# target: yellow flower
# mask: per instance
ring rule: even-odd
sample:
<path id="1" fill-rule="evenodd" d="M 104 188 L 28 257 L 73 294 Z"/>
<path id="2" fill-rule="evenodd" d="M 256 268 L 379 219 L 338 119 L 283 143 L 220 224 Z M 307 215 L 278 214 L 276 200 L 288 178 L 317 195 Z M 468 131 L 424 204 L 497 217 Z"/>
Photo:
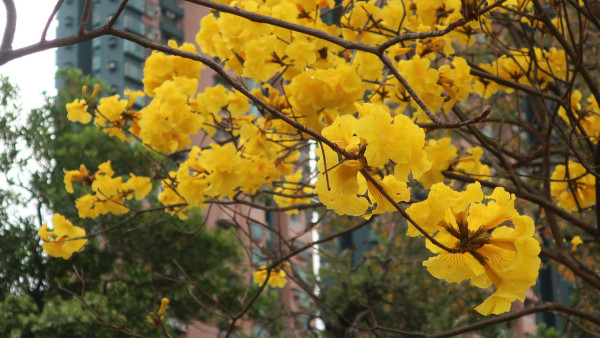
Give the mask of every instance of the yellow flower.
<path id="1" fill-rule="evenodd" d="M 517 299 L 523 301 L 526 293 L 535 283 L 541 262 L 538 256 L 540 249 L 539 243 L 534 237 L 535 229 L 533 220 L 527 216 L 519 215 L 514 206 L 515 197 L 511 195 L 501 188 L 496 188 L 490 196 L 486 197 L 491 200 L 485 205 L 475 196 L 482 195 L 481 186 L 477 183 L 469 185 L 472 192 L 468 198 L 456 199 L 455 192 L 450 189 L 440 189 L 440 184 L 432 185 L 432 191 L 447 192 L 449 196 L 445 194 L 431 194 L 426 201 L 417 204 L 426 203 L 431 206 L 430 215 L 420 216 L 414 213 L 427 213 L 427 208 L 409 208 L 408 213 L 416 219 L 423 228 L 435 231 L 435 240 L 451 250 L 447 251 L 427 240 L 426 247 L 437 255 L 422 263 L 434 277 L 456 283 L 469 279 L 477 287 L 486 288 L 493 284 L 497 290 L 481 304 L 474 309 L 484 315 L 508 312 L 512 302 Z"/>
<path id="2" fill-rule="evenodd" d="M 590 104 L 582 109 L 580 102 L 582 94 L 579 90 L 574 90 L 570 98 L 570 109 L 572 113 L 572 118 L 576 121 L 571 121 L 570 117 L 562 106 L 560 107 L 558 112 L 559 116 L 573 128 L 576 133 L 582 134 L 581 129 L 575 126 L 580 125 L 584 132 L 593 143 L 597 143 L 600 135 L 600 110 L 592 94 L 586 101 Z"/>
<path id="3" fill-rule="evenodd" d="M 317 176 L 314 192 L 318 195 L 320 200 L 327 208 L 335 210 L 339 215 L 351 215 L 355 216 L 364 215 L 369 207 L 376 206 L 367 216 L 395 210 L 394 206 L 380 193 L 372 182 L 359 173 L 361 169 L 366 168 L 370 170 L 375 168 L 366 165 L 374 163 L 381 165 L 390 159 L 386 156 L 379 156 L 376 150 L 383 151 L 394 150 L 391 159 L 401 165 L 408 161 L 410 157 L 398 160 L 406 152 L 411 156 L 412 144 L 405 144 L 405 148 L 399 153 L 386 136 L 393 137 L 393 141 L 403 142 L 392 133 L 381 136 L 381 133 L 374 132 L 370 129 L 360 127 L 374 122 L 368 122 L 361 118 L 358 123 L 353 116 L 346 115 L 337 118 L 330 126 L 323 129 L 322 134 L 347 151 L 354 153 L 358 151 L 360 140 L 355 134 L 367 138 L 366 150 L 364 156 L 356 160 L 345 160 L 340 162 L 336 153 L 328 147 L 323 148 L 319 153 L 320 158 L 316 165 L 320 172 Z M 407 187 L 405 182 L 397 177 L 387 176 L 383 180 L 373 177 L 376 182 L 393 198 L 395 202 L 406 201 L 410 200 L 410 191 Z M 376 111 L 382 115 L 381 129 L 385 129 L 390 123 L 389 113 L 381 109 Z M 413 163 L 420 163 L 418 157 Z M 375 115 L 370 113 L 367 118 Z M 408 136 L 408 143 L 412 137 Z M 367 111 L 371 106 L 366 106 Z M 376 148 L 375 152 L 369 151 Z"/>
<path id="4" fill-rule="evenodd" d="M 83 183 L 87 185 L 91 185 L 94 179 L 94 176 L 89 174 L 85 166 L 82 163 L 79 170 L 72 170 L 68 171 L 63 169 L 65 174 L 64 181 L 66 191 L 70 193 L 74 193 L 72 182 L 75 181 L 83 181 Z"/>
<path id="5" fill-rule="evenodd" d="M 309 127 L 318 131 L 332 123 L 336 116 L 354 113 L 354 102 L 360 100 L 364 93 L 361 79 L 355 69 L 348 65 L 341 65 L 333 69 L 309 69 L 293 78 L 289 85 L 284 88 L 296 116 L 302 116 L 301 121 Z"/>
<path id="6" fill-rule="evenodd" d="M 203 150 L 198 160 L 198 165 L 202 167 L 207 172 L 206 181 L 209 186 L 205 191 L 205 195 L 217 197 L 232 197 L 235 193 L 235 189 L 242 185 L 243 181 L 243 172 L 245 168 L 242 160 L 235 147 L 231 142 L 223 146 L 213 143 L 210 149 Z"/>
<path id="7" fill-rule="evenodd" d="M 365 157 L 369 166 L 379 167 L 385 164 L 390 160 L 396 164 L 394 170 L 396 178 L 401 181 L 407 181 L 410 172 L 417 180 L 425 171 L 430 169 L 431 165 L 423 149 L 425 144 L 425 135 L 424 130 L 416 125 L 405 115 L 396 115 L 393 119 L 384 105 L 376 104 L 355 104 L 361 117 L 356 127 L 356 134 L 367 141 Z"/>
<path id="8" fill-rule="evenodd" d="M 444 101 L 444 88 L 438 84 L 439 80 L 439 73 L 437 69 L 430 67 L 431 63 L 429 59 L 416 55 L 408 60 L 400 60 L 397 65 L 398 70 L 424 102 L 426 102 L 431 111 L 435 112 L 442 108 Z M 424 121 L 428 121 L 421 108 L 412 100 L 410 102 L 413 107 L 418 109 L 419 122 Z M 397 95 L 403 98 L 405 90 L 401 84 L 396 80 L 392 80 L 397 86 L 395 90 L 398 91 L 393 95 Z"/>
<path id="9" fill-rule="evenodd" d="M 444 177 L 441 172 L 448 169 L 452 160 L 456 159 L 457 153 L 457 148 L 451 144 L 451 137 L 447 137 L 437 140 L 434 139 L 428 140 L 424 150 L 427 154 L 427 157 L 432 164 L 430 169 L 424 173 L 418 180 L 422 183 L 425 188 L 429 189 L 433 184 L 442 182 Z"/>
<path id="10" fill-rule="evenodd" d="M 79 122 L 83 124 L 87 124 L 91 121 L 92 115 L 86 111 L 88 107 L 85 100 L 79 99 L 75 99 L 73 102 L 66 104 L 67 116 L 68 120 L 75 122 Z"/>
<path id="11" fill-rule="evenodd" d="M 195 94 L 198 83 L 197 80 L 185 77 L 178 77 L 165 81 L 158 87 L 153 90 L 154 99 L 147 106 L 140 110 L 140 119 L 138 123 L 140 129 L 139 136 L 142 140 L 156 150 L 169 153 L 181 150 L 191 143 L 190 135 L 197 134 L 204 121 L 203 115 L 193 113 L 189 100 L 191 95 Z"/>
<path id="12" fill-rule="evenodd" d="M 483 154 L 483 149 L 480 147 L 472 147 L 466 151 L 471 155 L 460 158 L 456 161 L 454 165 L 454 169 L 476 177 L 482 179 L 487 180 L 490 176 L 490 171 L 489 167 L 481 162 L 481 158 Z"/>
<path id="13" fill-rule="evenodd" d="M 571 253 L 572 253 L 576 252 L 577 248 L 578 245 L 583 244 L 583 242 L 580 236 L 574 236 L 571 241 L 572 246 L 571 249 Z"/>
<path id="14" fill-rule="evenodd" d="M 140 177 L 136 176 L 132 173 L 130 173 L 131 177 L 127 182 L 123 184 L 121 189 L 125 192 L 130 192 L 126 195 L 135 194 L 136 200 L 141 200 L 152 190 L 152 186 L 151 181 L 149 177 Z"/>
<path id="15" fill-rule="evenodd" d="M 349 215 L 356 216 L 363 215 L 369 206 L 368 200 L 363 196 L 367 189 L 364 178 L 359 182 L 358 174 L 363 165 L 360 161 L 354 160 L 349 160 L 338 163 L 336 153 L 329 149 L 325 150 L 326 162 L 322 157 L 317 163 L 320 173 L 318 174 L 314 192 L 318 195 L 321 202 L 329 209 L 333 209 L 337 213 L 341 215 Z M 325 161 L 329 168 L 325 169 Z"/>
<path id="16" fill-rule="evenodd" d="M 86 194 L 75 201 L 75 205 L 78 210 L 78 214 L 80 218 L 90 218 L 94 219 L 98 217 L 98 212 L 95 207 L 95 205 L 99 200 L 90 194 Z"/>
<path id="17" fill-rule="evenodd" d="M 169 172 L 169 179 L 165 179 L 161 181 L 161 184 L 163 191 L 158 195 L 158 199 L 160 203 L 166 206 L 165 211 L 171 215 L 177 215 L 179 219 L 183 220 L 187 220 L 189 218 L 185 214 L 186 210 L 190 209 L 190 207 L 177 191 L 177 180 L 176 172 Z"/>
<path id="18" fill-rule="evenodd" d="M 128 104 L 128 100 L 121 100 L 119 94 L 111 96 L 100 99 L 98 107 L 99 116 L 95 119 L 95 124 L 100 127 L 106 127 L 107 123 L 109 127 L 114 127 L 113 123 L 120 120 L 122 115 L 125 111 Z"/>
<path id="19" fill-rule="evenodd" d="M 170 302 L 168 298 L 162 298 L 161 300 L 161 304 L 159 308 L 158 312 L 154 313 L 152 312 L 147 316 L 146 317 L 147 322 L 157 327 L 161 327 L 162 326 L 162 322 L 164 319 L 164 314 L 169 303 Z"/>
<path id="20" fill-rule="evenodd" d="M 53 231 L 49 231 L 45 222 L 38 231 L 38 235 L 43 241 L 43 248 L 46 253 L 51 256 L 66 259 L 70 258 L 74 252 L 82 251 L 83 246 L 87 243 L 87 239 L 73 239 L 76 238 L 85 236 L 85 231 L 83 228 L 75 226 L 63 216 L 57 213 L 52 216 L 52 221 L 54 229 Z"/>
<path id="21" fill-rule="evenodd" d="M 588 173 L 584 166 L 576 162 L 568 161 L 568 173 L 566 165 L 557 165 L 551 177 L 551 193 L 554 198 L 558 200 L 558 206 L 570 212 L 586 208 L 595 204 L 596 200 L 596 190 L 595 186 L 596 180 L 592 174 Z"/>
<path id="22" fill-rule="evenodd" d="M 482 200 L 484 196 L 479 183 L 471 184 L 467 186 L 465 191 L 459 192 L 454 190 L 442 183 L 437 183 L 430 187 L 429 197 L 424 201 L 412 204 L 406 211 L 414 221 L 424 229 L 429 234 L 434 234 L 438 229 L 437 224 L 444 218 L 446 209 L 450 208 L 454 213 L 458 213 L 467 208 L 469 204 Z M 413 237 L 423 235 L 414 227 L 410 224 L 407 231 L 407 236 Z"/>
<path id="23" fill-rule="evenodd" d="M 162 315 L 166 310 L 167 306 L 169 303 L 170 302 L 168 298 L 162 298 L 161 303 L 161 305 L 158 311 L 158 315 Z"/>
<path id="24" fill-rule="evenodd" d="M 268 286 L 275 288 L 283 288 L 287 283 L 286 275 L 285 271 L 281 268 L 272 268 L 269 272 L 265 266 L 261 266 L 257 271 L 253 273 L 254 282 L 259 286 L 263 285 L 268 276 L 269 280 L 268 281 Z"/>
<path id="25" fill-rule="evenodd" d="M 279 207 L 285 207 L 300 204 L 310 203 L 311 199 L 310 196 L 312 189 L 302 183 L 303 173 L 301 169 L 299 169 L 292 174 L 285 176 L 285 181 L 279 184 L 281 185 L 275 189 L 274 199 Z M 288 214 L 297 214 L 298 210 L 293 209 L 285 212 Z"/>
<path id="26" fill-rule="evenodd" d="M 234 92 L 229 92 L 227 97 L 228 101 L 227 109 L 233 119 L 239 118 L 250 110 L 250 106 L 248 102 L 248 98 L 240 92 L 236 91 L 232 91 Z"/>

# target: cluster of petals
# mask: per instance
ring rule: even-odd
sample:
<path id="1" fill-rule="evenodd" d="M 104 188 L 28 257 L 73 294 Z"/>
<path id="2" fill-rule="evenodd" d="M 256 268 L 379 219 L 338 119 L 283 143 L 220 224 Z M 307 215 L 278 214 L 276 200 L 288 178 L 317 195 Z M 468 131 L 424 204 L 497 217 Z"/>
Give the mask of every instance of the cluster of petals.
<path id="1" fill-rule="evenodd" d="M 44 223 L 38 232 L 38 236 L 42 239 L 44 251 L 49 255 L 55 257 L 60 257 L 64 259 L 69 259 L 73 254 L 73 253 L 81 251 L 87 242 L 87 239 L 83 238 L 86 234 L 85 230 L 82 228 L 74 225 L 62 215 L 55 213 L 52 218 L 52 222 L 53 230 L 48 230 L 47 223 Z"/>
<path id="2" fill-rule="evenodd" d="M 490 170 L 488 165 L 482 163 L 481 159 L 483 155 L 483 149 L 479 147 L 468 148 L 467 151 L 468 155 L 459 158 L 453 162 L 453 167 L 456 171 L 460 172 L 476 177 L 480 179 L 487 180 L 490 176 Z"/>
<path id="3" fill-rule="evenodd" d="M 542 89 L 546 88 L 548 84 L 558 80 L 566 80 L 568 73 L 567 60 L 566 55 L 564 50 L 553 48 L 546 50 L 535 47 L 533 52 L 526 48 L 514 51 L 509 54 L 502 55 L 490 63 L 478 65 L 484 70 L 492 74 L 513 82 L 529 86 L 535 86 Z M 488 98 L 500 90 L 509 93 L 514 92 L 513 88 L 500 85 L 493 81 L 489 81 L 485 79 L 479 79 L 473 86 L 473 91 L 484 98 Z M 535 55 L 533 59 L 531 55 Z"/>
<path id="4" fill-rule="evenodd" d="M 120 99 L 119 94 L 99 99 L 98 108 L 93 123 L 103 129 L 108 135 L 116 137 L 126 142 L 134 139 L 125 134 L 122 130 L 129 128 L 129 133 L 137 136 L 139 133 L 139 128 L 138 121 L 140 116 L 137 111 L 132 110 L 132 107 L 138 98 L 144 95 L 141 91 L 132 92 L 131 90 L 125 90 L 124 94 L 128 96 L 128 100 Z"/>
<path id="5" fill-rule="evenodd" d="M 575 134 L 586 135 L 593 143 L 597 143 L 600 136 L 600 108 L 594 96 L 590 95 L 586 100 L 588 104 L 583 108 L 580 102 L 583 95 L 579 90 L 574 90 L 570 97 L 569 111 L 567 112 L 561 105 L 558 112 L 559 116 L 574 130 Z"/>
<path id="6" fill-rule="evenodd" d="M 313 189 L 303 183 L 303 173 L 301 169 L 298 169 L 292 174 L 285 176 L 285 180 L 281 182 L 275 190 L 274 200 L 278 206 L 283 208 L 296 205 L 308 203 L 311 201 L 311 194 Z M 291 209 L 285 213 L 292 214 L 298 214 L 298 209 Z"/>
<path id="7" fill-rule="evenodd" d="M 315 191 L 322 203 L 339 214 L 352 215 L 371 215 L 396 210 L 394 206 L 379 189 L 378 185 L 396 202 L 410 200 L 410 189 L 405 185 L 410 172 L 416 178 L 431 167 L 423 149 L 424 145 L 424 131 L 402 114 L 392 118 L 383 105 L 366 104 L 357 106 L 361 116 L 359 120 L 351 115 L 337 117 L 333 124 L 323 129 L 322 134 L 347 152 L 354 154 L 365 154 L 357 159 L 340 159 L 337 153 L 327 147 L 323 147 L 320 151 L 322 155 L 317 164 L 318 173 Z M 379 178 L 374 175 L 376 168 L 391 162 L 395 163 L 394 174 Z"/>
<path id="8" fill-rule="evenodd" d="M 91 186 L 92 193 L 84 195 L 76 200 L 76 205 L 80 218 L 95 218 L 101 215 L 110 213 L 115 214 L 126 214 L 129 210 L 124 200 L 134 198 L 141 201 L 152 189 L 152 185 L 149 177 L 145 177 L 137 176 L 131 173 L 129 178 L 126 182 L 122 182 L 122 177 L 113 177 L 114 173 L 111 167 L 110 160 L 99 165 L 98 170 L 94 175 L 90 175 L 85 166 L 81 165 L 79 170 L 75 170 L 65 171 L 64 183 L 67 191 L 73 194 L 73 181 L 81 181 L 86 185 Z"/>
<path id="9" fill-rule="evenodd" d="M 139 136 L 143 142 L 159 152 L 170 153 L 181 150 L 191 143 L 190 136 L 198 133 L 204 121 L 203 116 L 193 113 L 189 100 L 196 92 L 201 70 L 204 66 L 199 62 L 173 55 L 166 55 L 160 52 L 154 51 L 146 61 L 144 68 L 144 91 L 146 95 L 152 98 L 151 102 L 139 111 Z M 186 52 L 195 53 L 196 49 L 191 43 L 185 43 L 178 47 L 175 42 L 169 40 L 169 46 Z"/>
<path id="10" fill-rule="evenodd" d="M 567 166 L 563 165 L 557 165 L 551 176 L 551 183 L 550 187 L 552 196 L 558 201 L 557 205 L 567 211 L 571 212 L 583 209 L 596 204 L 596 178 L 580 163 L 569 160 Z"/>
<path id="11" fill-rule="evenodd" d="M 422 263 L 434 277 L 454 283 L 469 280 L 476 286 L 482 288 L 495 287 L 495 292 L 475 309 L 484 315 L 508 312 L 514 300 L 525 300 L 525 293 L 535 284 L 541 262 L 538 256 L 540 249 L 539 242 L 534 238 L 535 228 L 532 218 L 517 213 L 514 206 L 515 197 L 500 188 L 496 188 L 491 195 L 484 198 L 489 199 L 487 204 L 482 203 L 484 196 L 479 183 L 469 184 L 464 192 L 455 191 L 441 182 L 432 186 L 427 199 L 408 208 L 407 212 L 423 231 L 433 236 L 437 243 L 427 240 L 427 248 L 436 255 Z M 406 235 L 415 236 L 422 234 L 411 224 Z"/>
<path id="12" fill-rule="evenodd" d="M 284 270 L 280 268 L 278 270 L 277 268 L 267 269 L 265 266 L 261 266 L 257 271 L 253 273 L 254 284 L 255 282 L 259 287 L 265 284 L 266 280 L 269 286 L 275 288 L 283 288 L 287 283 L 286 274 Z"/>

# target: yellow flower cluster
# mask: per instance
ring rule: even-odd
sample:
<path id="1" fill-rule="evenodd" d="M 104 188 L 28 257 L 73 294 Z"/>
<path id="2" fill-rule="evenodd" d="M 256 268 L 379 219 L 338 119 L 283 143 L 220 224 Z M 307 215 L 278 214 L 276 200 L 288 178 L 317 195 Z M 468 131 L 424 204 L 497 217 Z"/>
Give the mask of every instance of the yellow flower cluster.
<path id="1" fill-rule="evenodd" d="M 87 234 L 84 229 L 74 225 L 62 215 L 55 213 L 52 218 L 53 230 L 49 231 L 45 222 L 38 232 L 38 236 L 42 239 L 44 251 L 49 255 L 55 257 L 60 257 L 64 259 L 67 259 L 71 257 L 73 253 L 81 251 L 87 242 L 87 239 L 82 238 Z"/>
<path id="2" fill-rule="evenodd" d="M 580 210 L 596 204 L 596 179 L 592 174 L 588 172 L 584 166 L 577 162 L 569 161 L 567 165 L 558 165 L 552 174 L 551 179 L 551 194 L 558 202 L 558 206 L 570 212 Z"/>
<path id="3" fill-rule="evenodd" d="M 257 271 L 253 273 L 254 283 L 260 286 L 264 285 L 264 284 L 268 277 L 268 286 L 275 288 L 283 288 L 287 283 L 286 275 L 285 271 L 281 268 L 275 268 L 268 270 L 265 266 L 261 266 Z"/>
<path id="4" fill-rule="evenodd" d="M 139 133 L 138 119 L 139 121 L 139 113 L 131 109 L 137 98 L 143 96 L 143 92 L 139 91 L 133 92 L 129 90 L 125 90 L 125 95 L 130 97 L 126 100 L 120 99 L 120 95 L 115 95 L 100 99 L 97 109 L 97 113 L 95 117 L 94 124 L 102 128 L 107 134 L 118 138 L 125 142 L 133 140 L 133 138 L 125 135 L 123 131 L 129 127 L 129 133 L 137 136 Z"/>
<path id="5" fill-rule="evenodd" d="M 130 199 L 134 197 L 138 200 L 143 199 L 152 189 L 152 184 L 149 177 L 139 177 L 132 174 L 129 180 L 123 183 L 121 177 L 112 178 L 114 172 L 111 167 L 110 160 L 99 165 L 98 171 L 93 176 L 89 174 L 85 166 L 81 165 L 79 170 L 65 171 L 64 183 L 66 191 L 73 193 L 72 181 L 81 181 L 85 184 L 91 186 L 93 194 L 87 194 L 77 199 L 76 204 L 80 218 L 95 218 L 101 215 L 110 213 L 115 214 L 123 214 L 128 212 L 129 208 L 124 203 L 126 199 Z"/>
<path id="6" fill-rule="evenodd" d="M 292 174 L 285 176 L 285 181 L 281 182 L 279 186 L 275 190 L 274 200 L 279 207 L 286 207 L 295 205 L 308 203 L 311 201 L 310 194 L 312 193 L 313 189 L 303 183 L 303 174 L 301 169 L 298 169 Z M 298 214 L 298 209 L 292 209 L 285 212 L 288 214 Z"/>
<path id="7" fill-rule="evenodd" d="M 427 159 L 423 150 L 425 133 L 404 115 L 396 115 L 393 125 L 388 111 L 381 105 L 369 104 L 357 107 L 362 116 L 359 120 L 351 115 L 345 115 L 337 118 L 332 125 L 323 129 L 322 134 L 343 149 L 352 154 L 365 154 L 357 159 L 340 161 L 336 152 L 327 147 L 321 148 L 323 154 L 316 165 L 319 170 L 315 190 L 324 205 L 342 215 L 364 215 L 371 208 L 367 216 L 395 210 L 394 206 L 380 193 L 375 184 L 380 185 L 392 198 L 395 202 L 410 200 L 410 190 L 405 183 L 410 170 L 416 178 L 432 165 Z M 361 170 L 371 171 L 376 167 L 385 164 L 391 160 L 395 163 L 395 175 L 388 175 L 380 179 L 373 177 L 374 182 L 363 174 Z"/>
<path id="8" fill-rule="evenodd" d="M 579 90 L 574 90 L 570 97 L 570 111 L 568 115 L 567 112 L 561 105 L 558 112 L 560 117 L 568 124 L 569 124 L 576 134 L 585 134 L 593 143 L 597 143 L 600 136 L 600 108 L 594 96 L 590 95 L 586 101 L 589 104 L 583 109 L 580 101 L 583 95 Z"/>
<path id="9" fill-rule="evenodd" d="M 553 47 L 548 50 L 536 48 L 532 52 L 526 48 L 514 51 L 509 54 L 502 55 L 489 64 L 480 64 L 479 66 L 484 70 L 492 74 L 513 82 L 542 89 L 546 88 L 548 84 L 558 80 L 566 80 L 568 74 L 567 61 L 565 51 Z M 473 91 L 484 98 L 488 98 L 500 90 L 511 94 L 515 89 L 500 85 L 494 82 L 479 78 L 473 86 Z M 533 54 L 535 58 L 530 57 Z"/>
<path id="10" fill-rule="evenodd" d="M 164 319 L 164 314 L 168 305 L 170 302 L 168 298 L 162 298 L 161 300 L 161 304 L 158 311 L 155 313 L 149 313 L 151 314 L 146 317 L 147 322 L 157 327 L 161 326 Z"/>
<path id="11" fill-rule="evenodd" d="M 454 168 L 455 170 L 478 178 L 483 180 L 487 180 L 490 176 L 490 171 L 489 167 L 481 162 L 481 158 L 483 155 L 483 149 L 479 147 L 475 147 L 467 149 L 468 156 L 462 157 L 456 160 L 454 164 Z"/>
<path id="12" fill-rule="evenodd" d="M 468 279 L 479 288 L 487 288 L 493 284 L 497 290 L 475 309 L 482 314 L 497 314 L 509 311 L 512 302 L 517 299 L 524 301 L 525 293 L 536 281 L 541 262 L 539 258 L 540 246 L 534 235 L 535 229 L 533 220 L 529 216 L 520 215 L 514 208 L 515 198 L 501 188 L 496 188 L 490 196 L 484 197 L 491 200 L 486 204 L 481 203 L 484 196 L 479 183 L 470 184 L 464 192 L 456 192 L 442 183 L 432 185 L 429 196 L 425 201 L 413 204 L 406 211 L 428 234 L 435 234 L 435 240 L 448 248 L 445 249 L 427 240 L 427 248 L 437 255 L 422 263 L 434 277 L 457 283 Z M 410 225 L 407 235 L 412 236 L 421 234 Z"/>

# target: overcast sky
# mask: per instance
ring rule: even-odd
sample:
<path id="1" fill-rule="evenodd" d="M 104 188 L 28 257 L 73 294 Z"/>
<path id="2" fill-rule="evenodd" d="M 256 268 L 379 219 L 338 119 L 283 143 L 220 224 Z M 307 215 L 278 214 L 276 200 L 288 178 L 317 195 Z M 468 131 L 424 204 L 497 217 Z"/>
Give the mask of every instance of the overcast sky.
<path id="1" fill-rule="evenodd" d="M 46 91 L 53 96 L 56 92 L 54 87 L 55 59 L 55 48 L 14 60 L 0 67 L 0 74 L 8 76 L 13 84 L 17 84 L 20 88 L 21 106 L 27 110 L 43 105 L 42 91 Z M 16 0 L 17 12 L 17 28 L 13 45 L 13 49 L 33 44 L 39 41 L 44 26 L 57 1 L 50 0 Z M 4 34 L 6 19 L 6 12 L 4 6 L 0 4 L 0 38 Z M 56 23 L 55 19 L 48 32 L 47 39 L 55 38 Z"/>

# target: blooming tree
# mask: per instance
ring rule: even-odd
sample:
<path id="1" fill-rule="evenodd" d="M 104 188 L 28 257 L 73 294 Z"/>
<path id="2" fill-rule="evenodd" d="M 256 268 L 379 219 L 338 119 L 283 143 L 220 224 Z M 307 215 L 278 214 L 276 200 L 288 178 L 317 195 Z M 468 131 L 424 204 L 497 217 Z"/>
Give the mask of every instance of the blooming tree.
<path id="1" fill-rule="evenodd" d="M 65 172 L 65 189 L 72 193 L 74 183 L 87 186 L 87 193 L 77 197 L 76 205 L 80 218 L 101 219 L 104 215 L 146 212 L 129 204 L 157 193 L 159 203 L 146 208 L 184 218 L 191 209 L 239 203 L 260 209 L 312 213 L 319 218 L 348 215 L 353 230 L 396 213 L 406 223 L 405 236 L 420 238 L 431 254 L 420 259 L 431 277 L 454 283 L 468 282 L 489 292 L 487 298 L 473 309 L 482 315 L 504 314 L 536 284 L 543 255 L 591 294 L 570 307 L 548 302 L 442 333 L 453 335 L 538 312 L 550 311 L 584 320 L 587 326 L 600 322 L 597 308 L 600 286 L 597 256 L 600 228 L 596 188 L 600 171 L 598 61 L 600 14 L 596 1 L 499 0 L 494 2 L 409 0 L 365 1 L 233 1 L 187 0 L 213 10 L 200 20 L 195 43 L 162 45 L 113 27 L 127 1 L 123 1 L 106 25 L 89 31 L 84 29 L 90 7 L 84 12 L 79 34 L 12 50 L 15 15 L 11 0 L 4 1 L 9 16 L 0 54 L 0 63 L 40 50 L 82 42 L 103 35 L 113 35 L 155 50 L 144 63 L 144 90 L 98 98 L 98 89 L 83 88 L 82 97 L 66 105 L 70 121 L 94 125 L 122 141 L 143 144 L 148 151 L 168 160 L 170 155 L 185 152 L 187 158 L 170 171 L 165 162 L 156 161 L 157 170 L 145 176 L 113 171 L 109 157 L 96 168 L 79 167 Z M 287 261 L 296 254 L 342 235 L 345 230 L 332 231 L 324 221 L 312 224 L 327 237 L 298 249 L 281 237 L 281 248 L 252 276 L 259 287 L 241 309 L 226 309 L 230 333 L 267 286 L 282 287 L 294 267 Z M 90 236 L 74 221 L 55 214 L 52 225 L 44 224 L 38 233 L 48 254 L 66 259 L 76 252 L 83 255 Z M 365 305 L 369 323 L 352 317 L 346 324 L 356 330 L 410 334 L 420 334 L 378 324 L 374 310 Z M 199 73 L 205 66 L 216 72 L 229 86 L 219 84 L 198 92 Z M 191 137 L 202 133 L 212 140 L 207 146 L 192 144 Z M 134 102 L 142 96 L 148 104 L 135 110 Z M 277 204 L 276 208 L 263 202 L 266 195 Z"/>

